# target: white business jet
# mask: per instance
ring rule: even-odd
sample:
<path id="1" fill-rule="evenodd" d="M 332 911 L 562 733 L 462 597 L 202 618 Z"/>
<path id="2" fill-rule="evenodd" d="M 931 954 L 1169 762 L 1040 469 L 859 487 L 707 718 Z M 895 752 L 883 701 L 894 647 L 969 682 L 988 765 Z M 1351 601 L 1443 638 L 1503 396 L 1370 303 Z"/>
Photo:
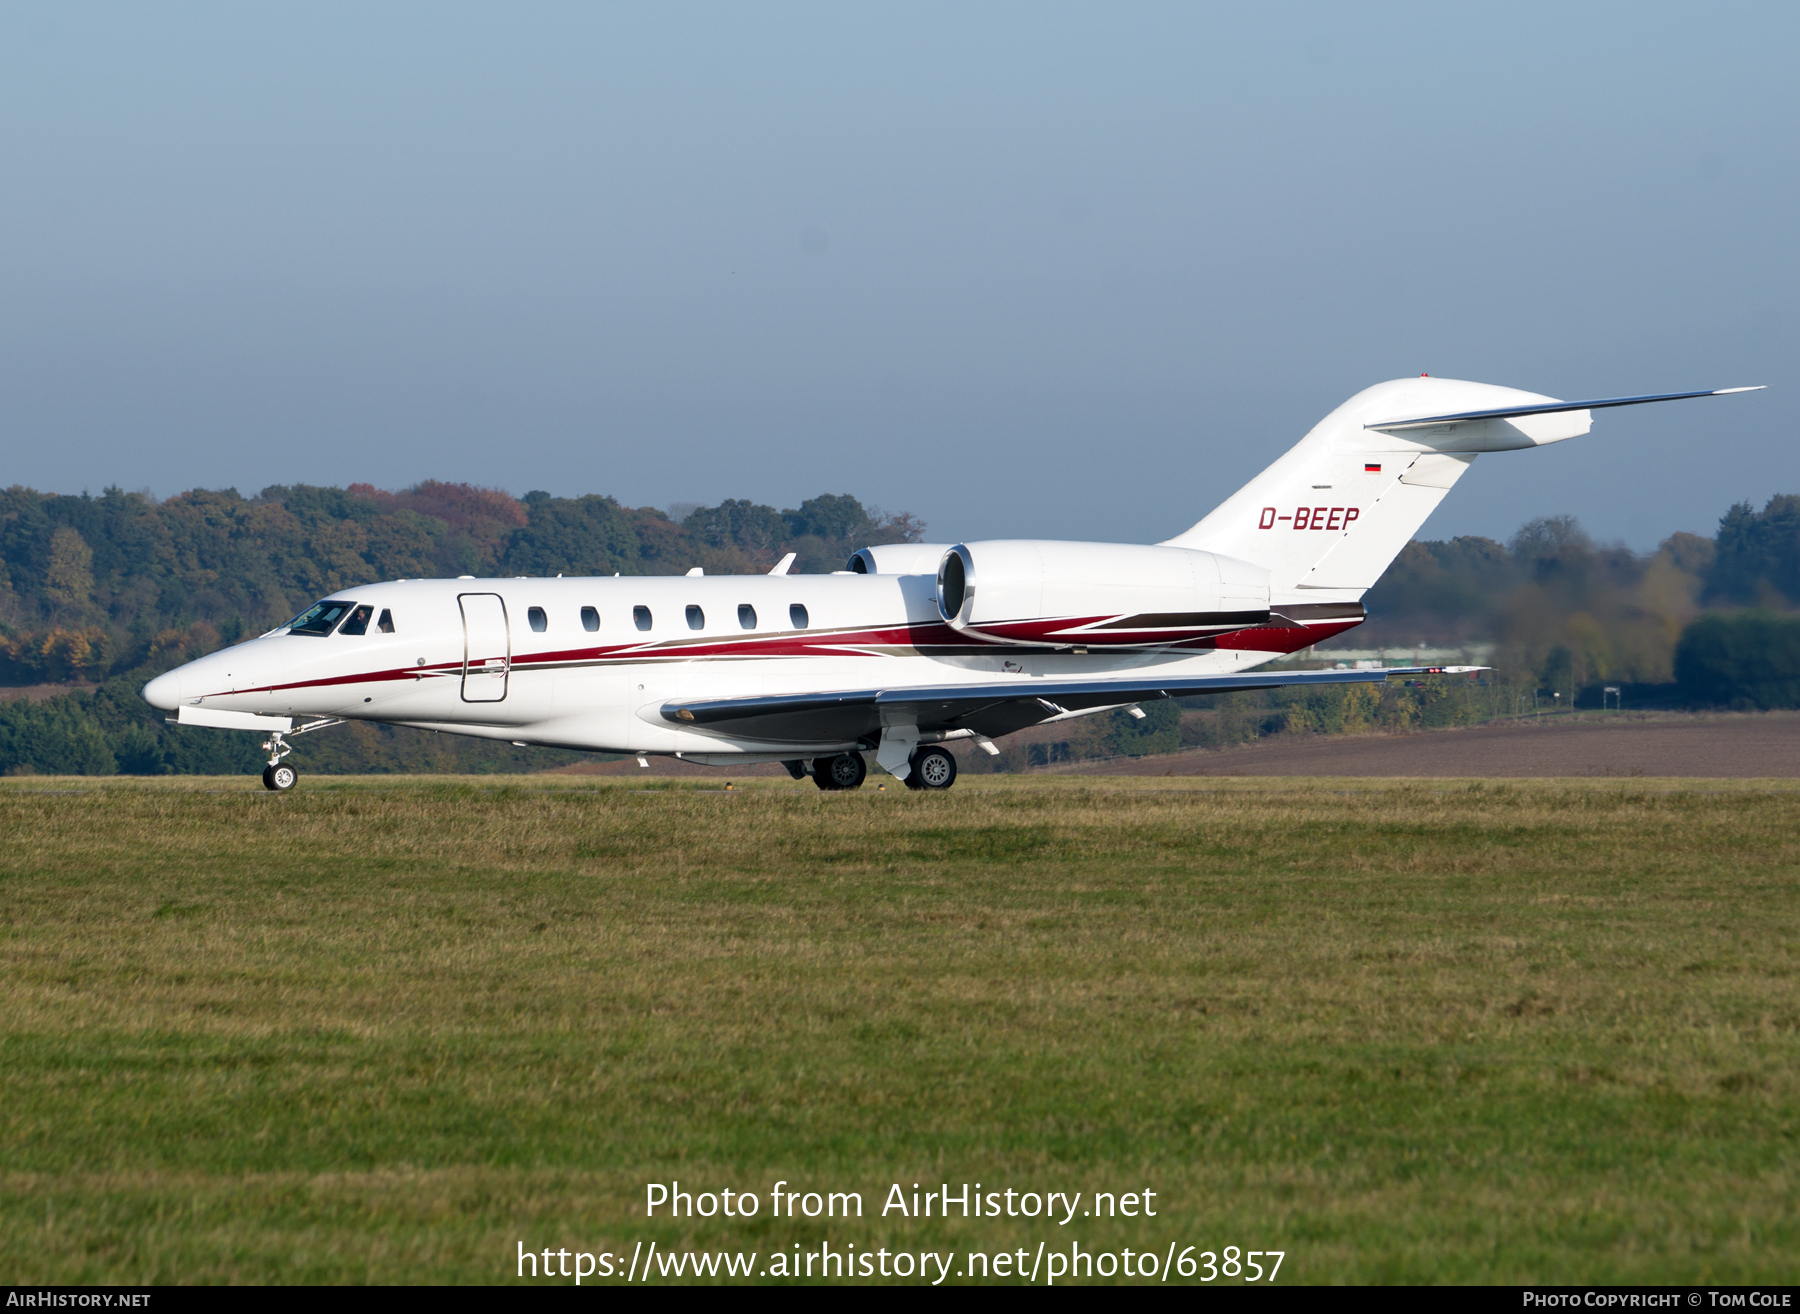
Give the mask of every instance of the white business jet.
<path id="1" fill-rule="evenodd" d="M 729 765 L 776 761 L 832 791 L 861 785 L 869 752 L 880 768 L 919 790 L 950 787 L 958 765 L 944 744 L 961 739 L 995 753 L 994 739 L 1029 726 L 1165 698 L 1294 685 L 1335 685 L 1470 667 L 1258 672 L 1258 666 L 1334 636 L 1365 619 L 1362 598 L 1478 454 L 1543 446 L 1589 432 L 1593 410 L 1754 390 L 1745 388 L 1569 402 L 1499 386 L 1426 377 L 1379 383 L 1343 403 L 1274 464 L 1188 531 L 1155 545 L 1016 540 L 865 547 L 832 576 L 788 576 L 791 555 L 766 576 L 401 580 L 339 591 L 266 635 L 204 657 L 150 681 L 143 696 L 179 724 L 266 732 L 266 787 L 291 789 L 290 737 L 355 719 L 542 746 Z"/>

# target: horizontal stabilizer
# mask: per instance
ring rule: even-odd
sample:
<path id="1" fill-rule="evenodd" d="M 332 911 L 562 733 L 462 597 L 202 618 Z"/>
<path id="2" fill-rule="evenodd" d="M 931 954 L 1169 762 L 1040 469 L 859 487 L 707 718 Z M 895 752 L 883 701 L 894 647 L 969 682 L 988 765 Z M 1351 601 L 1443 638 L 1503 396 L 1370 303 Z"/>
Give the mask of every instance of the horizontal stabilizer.
<path id="1" fill-rule="evenodd" d="M 1365 429 L 1389 432 L 1465 422 L 1611 408 L 1674 400 L 1723 395 L 1760 390 L 1767 385 L 1724 389 L 1565 402 L 1472 411 L 1423 417 L 1397 419 L 1366 424 Z"/>

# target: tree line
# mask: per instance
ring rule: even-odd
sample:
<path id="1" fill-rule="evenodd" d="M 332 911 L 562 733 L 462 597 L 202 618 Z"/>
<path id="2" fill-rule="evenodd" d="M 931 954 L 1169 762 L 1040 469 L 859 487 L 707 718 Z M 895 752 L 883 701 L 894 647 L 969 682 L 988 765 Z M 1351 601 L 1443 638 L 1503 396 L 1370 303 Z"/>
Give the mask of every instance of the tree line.
<path id="1" fill-rule="evenodd" d="M 1608 685 L 1621 688 L 1621 704 L 1638 708 L 1727 708 L 1749 710 L 1800 707 L 1800 497 L 1781 494 L 1759 511 L 1746 502 L 1730 508 L 1714 537 L 1674 533 L 1648 554 L 1594 542 L 1570 516 L 1532 519 L 1505 543 L 1483 537 L 1411 542 L 1365 598 L 1369 621 L 1322 646 L 1329 650 L 1493 645 L 1490 670 L 1477 678 L 1429 677 L 1384 685 L 1295 688 L 1143 704 L 1143 720 L 1118 712 L 1029 731 L 1004 742 L 998 759 L 973 758 L 966 770 L 1017 770 L 1068 762 L 1240 744 L 1270 735 L 1396 732 L 1474 724 L 1541 708 L 1600 708 Z M 1324 665 L 1316 654 L 1301 654 L 1294 666 Z"/>
<path id="2" fill-rule="evenodd" d="M 113 673 L 167 665 L 177 649 L 189 655 L 271 628 L 332 591 L 371 581 L 422 577 L 680 574 L 697 565 L 714 574 L 767 570 L 785 551 L 797 553 L 796 573 L 842 569 L 851 551 L 872 543 L 918 541 L 924 526 L 909 514 L 887 515 L 847 495 L 821 495 L 785 512 L 739 499 L 693 509 L 679 522 L 656 508 L 627 508 L 600 494 L 562 499 L 537 490 L 518 500 L 499 490 L 431 480 L 396 493 L 357 483 L 347 488 L 275 485 L 248 499 L 233 490 L 188 492 L 164 501 L 111 487 L 99 496 L 47 494 L 16 486 L 0 494 L 0 681 L 14 685 L 46 681 L 103 680 Z"/>
<path id="3" fill-rule="evenodd" d="M 99 496 L 47 494 L 16 487 L 0 493 L 0 686 L 77 685 L 52 697 L 0 699 L 0 770 L 88 774 L 241 772 L 257 765 L 256 736 L 169 727 L 137 694 L 152 675 L 278 624 L 321 595 L 376 579 L 465 575 L 679 574 L 698 564 L 712 574 L 761 571 L 792 550 L 799 572 L 839 570 L 857 546 L 922 539 L 924 526 L 911 514 L 888 515 L 847 495 L 819 495 L 788 511 L 737 499 L 711 507 L 629 508 L 604 495 L 561 498 L 429 481 L 401 491 L 275 485 L 248 499 L 233 491 L 194 491 L 164 500 L 110 488 Z M 1144 720 L 1118 714 L 1069 723 L 1064 739 L 1015 745 L 994 765 L 1006 767 L 1236 742 L 1270 733 L 1331 733 L 1465 723 L 1511 713 L 1536 691 L 1597 707 L 1604 684 L 1620 684 L 1635 705 L 1800 707 L 1800 496 L 1732 507 L 1713 537 L 1675 533 L 1649 554 L 1596 543 L 1568 516 L 1532 520 L 1506 543 L 1471 537 L 1410 543 L 1366 599 L 1371 619 L 1330 646 L 1496 644 L 1484 682 L 1426 682 L 1380 690 L 1293 691 L 1147 706 Z M 528 770 L 578 759 L 575 755 L 375 726 L 345 726 L 308 743 L 308 769 L 323 771 Z"/>
<path id="4" fill-rule="evenodd" d="M 0 699 L 0 770 L 88 774 L 216 773 L 255 769 L 257 736 L 186 728 L 177 733 L 137 696 L 144 681 L 188 660 L 272 628 L 333 591 L 375 580 L 428 577 L 681 574 L 698 565 L 710 574 L 763 572 L 789 551 L 797 574 L 842 569 L 852 551 L 866 545 L 920 540 L 924 526 L 909 513 L 887 514 L 847 494 L 820 494 L 787 511 L 745 500 L 681 508 L 681 517 L 597 495 L 563 498 L 535 490 L 519 500 L 500 490 L 429 480 L 410 488 L 272 486 L 249 498 L 233 490 L 194 490 L 160 501 L 145 493 L 109 488 L 97 496 L 44 493 L 18 486 L 0 492 L 0 687 L 80 685 L 50 698 Z M 346 726 L 308 743 L 308 769 L 324 771 L 519 771 L 577 759 L 577 755 L 373 726 Z"/>
<path id="5" fill-rule="evenodd" d="M 1777 495 L 1760 510 L 1742 502 L 1727 511 L 1713 537 L 1675 532 L 1649 554 L 1594 542 L 1571 516 L 1528 521 L 1506 544 L 1478 536 L 1410 543 L 1365 599 L 1371 620 L 1342 639 L 1343 646 L 1496 644 L 1491 662 L 1515 681 L 1556 694 L 1578 706 L 1598 706 L 1605 685 L 1625 687 L 1629 696 L 1666 705 L 1765 707 L 1793 706 L 1770 673 L 1790 660 L 1795 611 L 1800 609 L 1800 495 Z M 1735 654 L 1757 647 L 1767 670 L 1721 665 L 1720 644 Z M 1711 674 L 1702 677 L 1693 655 L 1702 639 L 1712 645 Z"/>

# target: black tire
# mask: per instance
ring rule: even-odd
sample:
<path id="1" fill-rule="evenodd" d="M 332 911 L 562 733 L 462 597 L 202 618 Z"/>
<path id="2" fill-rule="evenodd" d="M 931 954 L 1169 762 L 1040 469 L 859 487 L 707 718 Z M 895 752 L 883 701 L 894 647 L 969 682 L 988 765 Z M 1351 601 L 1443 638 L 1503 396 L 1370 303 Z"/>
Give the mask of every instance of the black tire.
<path id="1" fill-rule="evenodd" d="M 832 791 L 854 789 L 860 786 L 866 777 L 866 764 L 859 753 L 845 753 L 832 758 L 818 758 L 813 762 L 815 782 L 821 790 Z"/>
<path id="2" fill-rule="evenodd" d="M 275 792 L 286 792 L 292 789 L 297 781 L 297 771 L 292 767 L 284 763 L 265 767 L 261 777 L 265 788 Z"/>
<path id="3" fill-rule="evenodd" d="M 953 754 L 941 747 L 933 746 L 918 750 L 911 758 L 909 774 L 905 783 L 912 789 L 933 791 L 946 790 L 954 783 L 957 773 L 957 763 Z"/>

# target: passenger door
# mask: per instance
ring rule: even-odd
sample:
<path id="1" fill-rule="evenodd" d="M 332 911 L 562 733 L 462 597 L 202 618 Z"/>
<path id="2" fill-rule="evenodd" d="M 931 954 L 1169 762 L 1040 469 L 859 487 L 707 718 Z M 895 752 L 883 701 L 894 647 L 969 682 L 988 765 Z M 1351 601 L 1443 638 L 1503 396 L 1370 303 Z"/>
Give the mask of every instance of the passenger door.
<path id="1" fill-rule="evenodd" d="M 462 697 L 465 702 L 476 703 L 499 702 L 505 700 L 510 663 L 510 638 L 505 604 L 498 594 L 461 594 L 459 598 L 465 630 L 465 658 L 462 683 Z"/>

